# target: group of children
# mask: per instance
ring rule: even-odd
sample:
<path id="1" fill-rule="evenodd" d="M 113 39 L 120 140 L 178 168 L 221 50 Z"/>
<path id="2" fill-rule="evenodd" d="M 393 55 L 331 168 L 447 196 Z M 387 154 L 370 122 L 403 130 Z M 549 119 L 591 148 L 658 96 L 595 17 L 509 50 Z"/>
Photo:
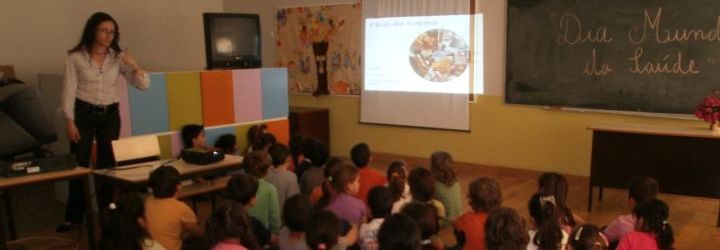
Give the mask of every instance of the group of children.
<path id="1" fill-rule="evenodd" d="M 527 201 L 531 227 L 526 228 L 524 219 L 512 208 L 502 207 L 503 198 L 500 185 L 489 177 L 479 177 L 468 185 L 467 196 L 471 210 L 462 214 L 462 197 L 451 153 L 438 151 L 430 155 L 430 168 L 420 167 L 410 168 L 402 161 L 392 161 L 384 175 L 368 166 L 372 160 L 369 146 L 362 142 L 351 149 L 351 163 L 330 155 L 327 145 L 315 139 L 292 138 L 289 147 L 276 142 L 273 136 L 258 126 L 251 129 L 248 138 L 251 144 L 243 159 L 242 170 L 232 176 L 225 191 L 225 200 L 211 214 L 204 227 L 199 226 L 197 216 L 187 205 L 176 198 L 180 187 L 180 178 L 177 170 L 169 166 L 158 167 L 150 175 L 151 195 L 143 201 L 135 194 L 127 193 L 116 203 L 112 203 L 103 217 L 101 249 L 211 249 L 215 250 L 252 249 L 326 249 L 505 249 L 578 249 L 671 249 L 674 240 L 668 220 L 668 206 L 656 198 L 659 184 L 651 178 L 643 177 L 632 180 L 628 192 L 633 214 L 620 216 L 604 229 L 586 223 L 566 205 L 568 184 L 562 175 L 555 173 L 542 174 L 538 180 L 538 191 Z M 187 147 L 204 148 L 205 141 L 202 126 L 192 125 L 183 129 L 183 139 Z M 447 246 L 437 234 L 446 227 L 455 231 L 456 245 Z M 237 151 L 233 138 L 217 144 L 229 152 Z"/>

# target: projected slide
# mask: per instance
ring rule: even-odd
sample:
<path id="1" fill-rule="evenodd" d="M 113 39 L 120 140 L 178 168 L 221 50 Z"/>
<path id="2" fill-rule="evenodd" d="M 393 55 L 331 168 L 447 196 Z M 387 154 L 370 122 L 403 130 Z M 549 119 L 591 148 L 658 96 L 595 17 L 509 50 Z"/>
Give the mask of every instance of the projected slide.
<path id="1" fill-rule="evenodd" d="M 442 93 L 469 93 L 470 44 L 469 15 L 450 15 L 448 16 L 402 17 L 366 19 L 365 26 L 365 56 L 364 87 L 366 91 L 392 91 Z"/>

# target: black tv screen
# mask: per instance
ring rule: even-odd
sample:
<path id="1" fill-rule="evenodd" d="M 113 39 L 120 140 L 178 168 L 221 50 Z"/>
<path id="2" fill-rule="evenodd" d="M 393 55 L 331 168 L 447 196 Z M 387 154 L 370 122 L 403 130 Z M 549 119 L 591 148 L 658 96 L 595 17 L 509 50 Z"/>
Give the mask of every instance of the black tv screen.
<path id="1" fill-rule="evenodd" d="M 45 111 L 39 90 L 37 85 L 20 84 L 16 83 L 12 84 L 0 84 L 0 158 L 10 157 L 37 149 L 43 145 L 57 140 L 57 136 L 54 124 L 48 117 Z"/>
<path id="2" fill-rule="evenodd" d="M 255 14 L 213 13 L 203 13 L 205 39 L 206 61 L 207 69 L 226 68 L 257 68 L 261 67 L 261 43 L 259 15 Z"/>

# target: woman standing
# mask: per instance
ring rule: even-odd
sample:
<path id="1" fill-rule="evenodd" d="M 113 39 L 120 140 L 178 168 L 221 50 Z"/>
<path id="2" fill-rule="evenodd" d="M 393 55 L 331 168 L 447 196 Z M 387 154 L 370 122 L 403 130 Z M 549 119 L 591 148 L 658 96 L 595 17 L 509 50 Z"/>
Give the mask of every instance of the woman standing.
<path id="1" fill-rule="evenodd" d="M 102 12 L 96 12 L 87 20 L 79 43 L 69 51 L 66 62 L 63 94 L 61 102 L 61 107 L 67 122 L 67 133 L 71 151 L 75 156 L 79 166 L 90 167 L 91 148 L 95 140 L 97 147 L 96 168 L 114 167 L 114 158 L 111 146 L 111 141 L 119 137 L 120 127 L 120 120 L 118 108 L 118 97 L 119 77 L 124 77 L 128 83 L 142 90 L 149 88 L 149 77 L 128 54 L 120 49 L 119 42 L 120 35 L 117 23 L 110 15 Z M 82 221 L 85 211 L 82 182 L 78 180 L 70 181 L 68 201 L 65 216 L 65 221 L 55 229 L 59 232 L 67 231 Z M 112 189 L 104 187 L 99 187 L 97 197 L 100 205 L 106 205 L 112 196 Z"/>

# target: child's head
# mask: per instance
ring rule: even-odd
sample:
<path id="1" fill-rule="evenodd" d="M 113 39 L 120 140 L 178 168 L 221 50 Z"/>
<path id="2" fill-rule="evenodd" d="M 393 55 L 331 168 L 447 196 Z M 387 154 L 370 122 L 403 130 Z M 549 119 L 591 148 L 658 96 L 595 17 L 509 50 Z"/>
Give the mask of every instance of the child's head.
<path id="1" fill-rule="evenodd" d="M 288 147 L 280 143 L 276 143 L 271 146 L 269 150 L 269 154 L 272 160 L 272 165 L 277 168 L 289 163 L 289 161 L 290 151 Z"/>
<path id="2" fill-rule="evenodd" d="M 568 183 L 566 179 L 561 174 L 552 172 L 542 174 L 538 179 L 538 192 L 545 196 L 553 196 L 555 200 L 555 205 L 561 213 L 561 218 L 563 223 L 572 226 L 576 225 L 571 211 L 567 206 L 566 203 L 568 191 Z"/>
<path id="3" fill-rule="evenodd" d="M 636 218 L 635 230 L 638 231 L 647 232 L 655 235 L 657 242 L 659 248 L 664 250 L 671 249 L 674 242 L 673 230 L 668 221 L 669 215 L 669 209 L 665 202 L 658 199 L 653 199 L 639 204 L 635 207 L 633 212 Z"/>
<path id="4" fill-rule="evenodd" d="M 253 206 L 258 188 L 259 184 L 257 178 L 248 174 L 244 173 L 242 174 L 234 175 L 228 182 L 226 188 L 226 198 L 240 203 L 246 206 Z"/>
<path id="5" fill-rule="evenodd" d="M 343 163 L 342 164 L 338 164 L 331 167 L 326 167 L 325 170 L 326 179 L 322 187 L 323 194 L 318 202 L 317 206 L 322 208 L 330 204 L 331 201 L 339 194 L 346 194 L 353 195 L 357 193 L 359 189 L 359 174 L 357 169 L 351 165 Z"/>
<path id="6" fill-rule="evenodd" d="M 486 220 L 485 227 L 485 242 L 488 250 L 525 250 L 529 241 L 529 236 L 526 231 L 524 221 L 514 209 L 501 207 L 490 212 Z"/>
<path id="7" fill-rule="evenodd" d="M 342 158 L 334 156 L 333 156 L 329 158 L 326 163 L 326 169 L 329 168 L 335 167 L 337 165 L 345 163 L 345 162 Z"/>
<path id="8" fill-rule="evenodd" d="M 205 137 L 205 133 L 203 125 L 193 124 L 189 124 L 182 127 L 181 132 L 181 136 L 183 143 L 185 149 L 194 148 L 204 148 L 206 145 Z"/>
<path id="9" fill-rule="evenodd" d="M 359 189 L 359 174 L 357 170 L 348 164 L 339 164 L 337 170 L 332 173 L 330 182 L 334 191 L 340 193 L 344 193 L 353 195 L 357 193 Z"/>
<path id="10" fill-rule="evenodd" d="M 417 250 L 421 249 L 421 238 L 419 226 L 417 224 L 413 219 L 406 215 L 401 213 L 398 213 L 390 216 L 384 220 L 377 234 L 379 246 L 379 250 Z"/>
<path id="11" fill-rule="evenodd" d="M 629 199 L 633 207 L 638 204 L 656 198 L 659 191 L 659 186 L 656 180 L 651 177 L 643 176 L 632 179 L 630 182 L 628 190 L 629 195 Z"/>
<path id="12" fill-rule="evenodd" d="M 566 179 L 562 175 L 558 173 L 551 172 L 549 173 L 543 173 L 538 179 L 538 192 L 544 195 L 553 195 L 556 199 L 561 198 L 564 200 L 567 196 L 568 188 L 568 184 Z"/>
<path id="13" fill-rule="evenodd" d="M 440 229 L 439 220 L 436 209 L 432 205 L 425 203 L 414 201 L 407 204 L 402 208 L 401 213 L 405 214 L 414 219 L 420 228 L 421 234 L 421 239 L 428 239 L 432 236 L 437 234 Z"/>
<path id="14" fill-rule="evenodd" d="M 609 245 L 607 238 L 603 234 L 600 229 L 596 226 L 591 224 L 586 224 L 576 228 L 572 233 L 569 240 L 568 244 L 575 250 L 604 250 L 608 249 Z"/>
<path id="15" fill-rule="evenodd" d="M 252 147 L 254 143 L 267 129 L 268 128 L 266 124 L 263 123 L 261 124 L 252 125 L 248 130 L 246 134 L 246 138 L 248 143 L 248 146 Z"/>
<path id="16" fill-rule="evenodd" d="M 174 167 L 170 166 L 161 166 L 151 172 L 149 179 L 149 182 L 152 189 L 153 195 L 156 198 L 169 198 L 174 197 L 177 192 L 179 188 L 180 182 L 179 172 Z"/>
<path id="17" fill-rule="evenodd" d="M 206 223 L 205 233 L 210 243 L 214 245 L 220 242 L 228 240 L 238 240 L 246 249 L 260 249 L 255 238 L 251 228 L 251 222 L 244 206 L 237 202 L 229 201 L 221 204 L 212 212 Z"/>
<path id="18" fill-rule="evenodd" d="M 443 151 L 435 151 L 430 158 L 431 166 L 431 170 L 436 180 L 440 182 L 449 187 L 453 185 L 457 180 L 456 175 L 454 171 L 454 161 L 450 153 Z"/>
<path id="19" fill-rule="evenodd" d="M 311 161 L 312 165 L 316 167 L 320 167 L 324 165 L 327 161 L 329 157 L 329 149 L 327 145 L 321 141 L 315 138 L 307 138 L 303 143 L 302 148 L 302 152 L 305 158 Z"/>
<path id="20" fill-rule="evenodd" d="M 489 212 L 495 209 L 500 207 L 502 203 L 502 196 L 501 189 L 498 183 L 494 180 L 490 178 L 486 177 L 480 177 L 474 181 L 469 184 L 468 191 L 468 198 L 470 201 L 470 205 L 474 211 L 479 212 Z"/>
<path id="21" fill-rule="evenodd" d="M 543 195 L 539 193 L 535 193 L 528 203 L 528 209 L 533 222 L 537 230 L 534 238 L 530 240 L 541 249 L 556 249 L 560 248 L 562 239 L 563 237 L 560 222 L 560 214 L 557 208 L 555 196 L 549 195 Z"/>
<path id="22" fill-rule="evenodd" d="M 254 152 L 247 153 L 243 160 L 243 164 L 244 166 L 245 172 L 254 176 L 259 179 L 266 176 L 270 167 L 272 163 L 268 156 L 265 152 L 259 151 L 252 151 Z"/>
<path id="23" fill-rule="evenodd" d="M 387 187 L 381 186 L 375 186 L 369 190 L 368 197 L 368 205 L 371 210 L 371 214 L 373 218 L 384 218 L 390 215 L 393 207 L 393 202 L 390 191 Z"/>
<path id="24" fill-rule="evenodd" d="M 255 140 L 252 145 L 252 150 L 255 151 L 262 151 L 267 152 L 271 146 L 277 142 L 276 138 L 273 134 L 269 133 L 261 133 Z"/>
<path id="25" fill-rule="evenodd" d="M 411 193 L 414 199 L 423 202 L 428 202 L 434 197 L 435 191 L 435 180 L 432 174 L 428 169 L 421 167 L 415 167 L 410 173 L 408 180 L 410 188 Z"/>
<path id="26" fill-rule="evenodd" d="M 306 243 L 309 248 L 313 250 L 329 250 L 338 243 L 338 239 L 341 235 L 341 222 L 335 214 L 326 210 L 316 210 L 311 216 L 305 234 Z"/>
<path id="27" fill-rule="evenodd" d="M 369 146 L 365 143 L 359 143 L 354 146 L 351 150 L 351 158 L 354 165 L 359 168 L 363 168 L 369 164 L 371 158 Z"/>
<path id="28" fill-rule="evenodd" d="M 216 140 L 214 144 L 214 148 L 221 150 L 226 154 L 237 154 L 236 137 L 234 134 L 223 134 Z"/>
<path id="29" fill-rule="evenodd" d="M 283 221 L 290 231 L 295 232 L 305 232 L 311 215 L 313 211 L 313 206 L 310 200 L 306 195 L 302 194 L 297 194 L 290 197 L 286 200 L 282 209 L 282 215 Z"/>
<path id="30" fill-rule="evenodd" d="M 144 201 L 136 192 L 126 193 L 121 195 L 118 203 L 111 203 L 103 212 L 101 218 L 101 236 L 99 244 L 100 249 L 140 249 L 140 243 L 147 235 L 144 226 Z"/>
<path id="31" fill-rule="evenodd" d="M 393 161 L 389 166 L 386 173 L 387 179 L 389 184 L 388 186 L 390 190 L 393 202 L 400 200 L 405 191 L 405 187 L 407 180 L 408 173 L 407 168 L 407 164 L 402 161 Z"/>

